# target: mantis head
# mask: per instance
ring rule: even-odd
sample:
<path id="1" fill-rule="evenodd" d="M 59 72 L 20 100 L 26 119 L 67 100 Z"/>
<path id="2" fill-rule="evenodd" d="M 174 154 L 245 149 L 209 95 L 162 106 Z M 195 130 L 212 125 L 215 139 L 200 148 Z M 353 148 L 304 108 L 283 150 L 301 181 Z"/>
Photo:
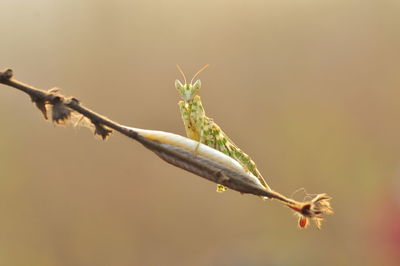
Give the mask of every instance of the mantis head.
<path id="1" fill-rule="evenodd" d="M 199 79 L 197 80 L 193 83 L 194 78 L 202 71 L 209 66 L 207 65 L 205 66 L 196 73 L 193 77 L 189 84 L 187 84 L 185 75 L 184 74 L 181 68 L 177 65 L 178 70 L 180 71 L 184 79 L 184 84 L 180 83 L 182 82 L 178 80 L 175 81 L 175 86 L 181 98 L 186 102 L 193 100 L 193 99 L 197 94 L 200 89 L 201 85 L 201 81 Z"/>

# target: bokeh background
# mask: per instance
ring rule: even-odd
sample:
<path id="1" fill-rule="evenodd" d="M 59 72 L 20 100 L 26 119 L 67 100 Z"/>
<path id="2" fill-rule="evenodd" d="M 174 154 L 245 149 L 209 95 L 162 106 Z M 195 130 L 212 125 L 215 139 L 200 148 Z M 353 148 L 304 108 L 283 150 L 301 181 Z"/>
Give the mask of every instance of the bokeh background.
<path id="1" fill-rule="evenodd" d="M 64 0 L 0 1 L 0 68 L 13 67 L 17 79 L 41 88 L 61 87 L 66 95 L 73 95 L 98 112 L 127 125 L 185 134 L 177 105 L 178 97 L 173 84 L 180 76 L 174 64 L 180 64 L 189 77 L 205 64 L 212 65 L 200 75 L 203 84 L 201 94 L 206 111 L 256 162 L 272 187 L 287 195 L 303 187 L 310 193 L 325 192 L 334 197 L 335 215 L 328 217 L 320 232 L 314 227 L 299 231 L 295 216 L 281 205 L 231 191 L 221 194 L 215 193 L 215 184 L 167 164 L 139 144 L 118 134 L 104 142 L 94 138 L 90 130 L 56 126 L 44 121 L 27 96 L 0 84 L 0 265 L 333 265 L 399 265 L 400 259 L 400 99 L 400 1 L 313 0 L 131 1 Z M 300 191 L 294 196 L 301 201 L 305 195 Z"/>

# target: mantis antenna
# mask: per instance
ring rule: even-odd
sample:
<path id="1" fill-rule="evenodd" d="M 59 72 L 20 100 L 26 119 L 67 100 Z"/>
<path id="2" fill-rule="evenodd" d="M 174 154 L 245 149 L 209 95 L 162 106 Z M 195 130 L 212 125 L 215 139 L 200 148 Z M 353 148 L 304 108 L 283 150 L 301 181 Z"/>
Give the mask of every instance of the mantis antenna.
<path id="1" fill-rule="evenodd" d="M 184 84 L 186 84 L 186 79 L 185 75 L 183 71 L 178 64 L 176 65 L 179 71 L 183 77 L 184 79 Z"/>
<path id="2" fill-rule="evenodd" d="M 193 77 L 191 80 L 190 84 L 192 84 L 193 81 L 197 75 L 198 75 L 204 70 L 208 67 L 209 67 L 209 64 L 207 64 L 201 68 Z"/>

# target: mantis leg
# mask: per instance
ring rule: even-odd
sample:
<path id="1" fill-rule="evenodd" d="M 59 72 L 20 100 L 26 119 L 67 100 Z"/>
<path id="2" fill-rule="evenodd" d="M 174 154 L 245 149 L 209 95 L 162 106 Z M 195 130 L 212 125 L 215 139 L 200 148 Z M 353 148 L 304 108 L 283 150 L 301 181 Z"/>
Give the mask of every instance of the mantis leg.
<path id="1" fill-rule="evenodd" d="M 201 143 L 208 145 L 208 144 L 205 137 L 204 130 L 204 115 L 203 117 L 199 117 L 199 118 L 196 122 L 196 127 L 198 130 L 198 142 L 195 148 L 195 153 L 199 152 L 198 151 L 198 149 Z"/>

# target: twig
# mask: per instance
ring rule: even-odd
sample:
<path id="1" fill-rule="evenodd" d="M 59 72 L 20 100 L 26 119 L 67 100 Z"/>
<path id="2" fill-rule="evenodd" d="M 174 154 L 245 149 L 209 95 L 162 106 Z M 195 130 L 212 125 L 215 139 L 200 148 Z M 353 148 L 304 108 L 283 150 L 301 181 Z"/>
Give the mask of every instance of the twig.
<path id="1" fill-rule="evenodd" d="M 45 119 L 48 119 L 48 111 L 51 110 L 52 116 L 52 121 L 57 124 L 65 123 L 78 113 L 82 116 L 77 120 L 79 124 L 83 116 L 94 129 L 94 133 L 104 139 L 111 135 L 112 129 L 139 142 L 147 148 L 157 154 L 160 158 L 169 163 L 213 182 L 223 185 L 239 192 L 251 194 L 272 199 L 277 199 L 298 213 L 300 217 L 299 225 L 304 228 L 309 218 L 315 220 L 319 229 L 323 214 L 331 214 L 332 210 L 329 204 L 330 197 L 325 194 L 319 194 L 312 200 L 308 202 L 298 202 L 269 189 L 265 188 L 248 175 L 231 168 L 221 163 L 211 160 L 206 157 L 178 146 L 165 143 L 145 137 L 137 132 L 97 113 L 82 105 L 79 100 L 73 97 L 66 97 L 60 94 L 58 89 L 54 88 L 47 91 L 36 88 L 13 79 L 13 72 L 10 68 L 0 73 L 0 83 L 4 84 L 22 91 L 30 96 L 32 101 L 42 113 Z"/>

